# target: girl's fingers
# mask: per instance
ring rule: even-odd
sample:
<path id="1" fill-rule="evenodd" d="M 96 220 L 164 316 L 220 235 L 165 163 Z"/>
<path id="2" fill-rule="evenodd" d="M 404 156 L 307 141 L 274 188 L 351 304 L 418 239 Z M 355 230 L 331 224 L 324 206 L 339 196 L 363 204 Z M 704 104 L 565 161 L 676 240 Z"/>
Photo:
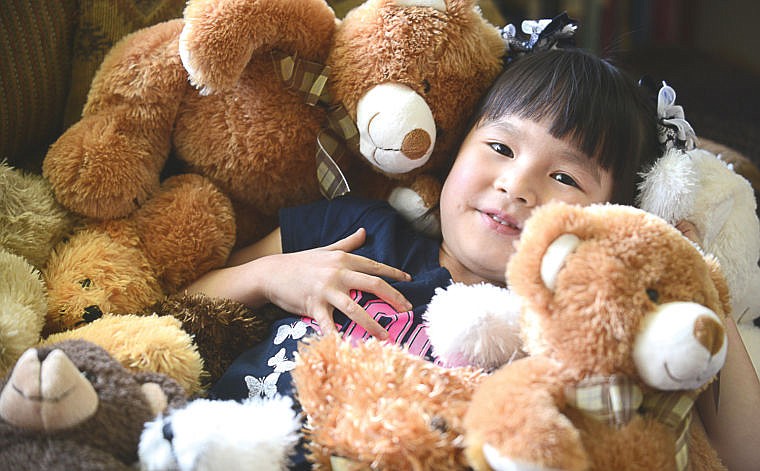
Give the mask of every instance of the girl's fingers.
<path id="1" fill-rule="evenodd" d="M 389 304 L 399 312 L 405 312 L 412 309 L 411 303 L 406 299 L 402 293 L 397 290 L 380 278 L 362 273 L 349 271 L 343 275 L 342 283 L 355 289 L 371 293 Z"/>
<path id="2" fill-rule="evenodd" d="M 361 247 L 364 243 L 366 239 L 366 232 L 364 228 L 360 228 L 350 235 L 333 243 L 323 248 L 325 250 L 340 250 L 346 252 L 351 252 Z"/>
<path id="3" fill-rule="evenodd" d="M 384 277 L 400 281 L 410 281 L 411 277 L 408 273 L 396 268 L 373 260 L 365 257 L 353 254 L 348 254 L 349 259 L 348 268 L 357 272 L 363 273 L 380 277 Z"/>
<path id="4" fill-rule="evenodd" d="M 312 318 L 316 321 L 320 328 L 322 335 L 332 333 L 337 331 L 332 314 L 332 306 L 328 305 L 323 305 L 314 308 L 312 315 Z"/>
<path id="5" fill-rule="evenodd" d="M 383 340 L 387 338 L 388 332 L 378 323 L 358 304 L 346 293 L 335 292 L 332 296 L 328 296 L 330 303 L 341 311 L 348 317 L 366 330 L 371 335 L 379 339 Z"/>

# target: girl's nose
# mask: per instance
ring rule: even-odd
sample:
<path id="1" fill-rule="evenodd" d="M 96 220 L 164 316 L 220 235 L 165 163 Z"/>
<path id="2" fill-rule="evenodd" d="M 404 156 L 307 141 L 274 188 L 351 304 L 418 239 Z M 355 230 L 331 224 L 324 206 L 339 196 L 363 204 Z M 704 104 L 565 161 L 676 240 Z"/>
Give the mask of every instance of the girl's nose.
<path id="1" fill-rule="evenodd" d="M 537 187 L 534 180 L 530 176 L 527 171 L 522 171 L 513 167 L 505 171 L 495 182 L 497 189 L 502 192 L 507 194 L 509 198 L 528 207 L 533 207 L 538 203 L 537 192 Z"/>

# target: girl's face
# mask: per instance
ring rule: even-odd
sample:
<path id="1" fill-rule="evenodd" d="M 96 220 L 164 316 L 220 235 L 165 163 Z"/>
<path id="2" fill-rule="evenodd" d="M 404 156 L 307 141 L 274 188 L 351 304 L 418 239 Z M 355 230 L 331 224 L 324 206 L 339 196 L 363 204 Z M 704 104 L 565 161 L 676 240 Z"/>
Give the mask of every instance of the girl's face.
<path id="1" fill-rule="evenodd" d="M 508 116 L 497 121 L 480 123 L 473 128 L 466 137 L 443 187 L 440 204 L 443 241 L 441 248 L 441 264 L 451 271 L 455 281 L 469 282 L 486 281 L 504 283 L 506 265 L 514 251 L 524 223 L 536 207 L 553 200 L 582 205 L 609 201 L 612 195 L 612 172 L 603 169 L 593 160 L 578 150 L 569 139 L 557 139 L 549 134 L 547 124 Z"/>

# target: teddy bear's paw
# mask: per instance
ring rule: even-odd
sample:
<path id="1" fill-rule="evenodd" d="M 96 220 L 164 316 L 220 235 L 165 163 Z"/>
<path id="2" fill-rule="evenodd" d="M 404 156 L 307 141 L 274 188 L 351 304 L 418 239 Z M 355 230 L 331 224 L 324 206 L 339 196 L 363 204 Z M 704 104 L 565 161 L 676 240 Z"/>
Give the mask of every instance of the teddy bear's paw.
<path id="1" fill-rule="evenodd" d="M 484 457 L 490 467 L 494 471 L 560 471 L 559 468 L 554 468 L 542 466 L 535 463 L 528 462 L 514 459 L 501 455 L 497 449 L 487 444 L 483 445 L 483 451 Z"/>
<path id="2" fill-rule="evenodd" d="M 489 370 L 500 366 L 522 356 L 519 324 L 520 298 L 507 289 L 490 284 L 467 285 L 455 283 L 445 289 L 439 288 L 429 304 L 425 315 L 427 330 L 434 352 L 446 366 L 471 365 Z"/>
<path id="3" fill-rule="evenodd" d="M 396 187 L 391 193 L 388 198 L 389 204 L 401 214 L 405 219 L 411 223 L 415 230 L 432 237 L 439 237 L 440 233 L 440 222 L 437 214 L 430 209 L 425 203 L 422 197 L 412 189 L 404 187 Z"/>
<path id="4" fill-rule="evenodd" d="M 140 125 L 130 120 L 128 110 L 123 113 L 87 116 L 71 127 L 52 145 L 43 162 L 43 174 L 50 182 L 57 200 L 74 212 L 97 219 L 113 219 L 126 216 L 140 206 L 159 185 L 159 174 L 168 154 L 168 138 L 165 142 L 147 137 L 145 132 L 137 129 Z"/>

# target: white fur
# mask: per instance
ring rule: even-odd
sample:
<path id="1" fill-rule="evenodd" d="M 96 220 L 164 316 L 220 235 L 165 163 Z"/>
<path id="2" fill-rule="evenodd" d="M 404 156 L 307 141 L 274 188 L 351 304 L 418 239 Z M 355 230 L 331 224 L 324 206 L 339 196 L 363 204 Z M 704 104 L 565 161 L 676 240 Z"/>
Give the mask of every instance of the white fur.
<path id="1" fill-rule="evenodd" d="M 404 217 L 405 220 L 410 221 L 413 227 L 418 231 L 431 237 L 436 237 L 440 236 L 440 223 L 436 214 L 434 211 L 429 211 L 420 195 L 415 191 L 410 188 L 404 187 L 396 187 L 391 192 L 388 198 L 389 204 Z"/>
<path id="2" fill-rule="evenodd" d="M 642 321 L 642 325 L 634 343 L 633 357 L 639 373 L 646 384 L 660 390 L 690 390 L 699 388 L 714 376 L 724 364 L 727 348 L 727 337 L 720 318 L 709 308 L 693 302 L 672 302 L 660 305 Z M 714 353 L 710 352 L 694 335 L 697 320 L 703 317 L 709 317 L 721 326 L 722 344 L 720 349 Z"/>
<path id="3" fill-rule="evenodd" d="M 432 345 L 434 354 L 447 366 L 458 366 L 469 365 L 489 369 L 494 369 L 522 355 L 519 324 L 520 299 L 508 289 L 489 284 L 466 285 L 459 283 L 453 283 L 446 289 L 438 288 L 424 316 L 427 324 L 427 332 Z"/>
<path id="4" fill-rule="evenodd" d="M 259 470 L 286 470 L 288 465 L 288 459 L 298 440 L 300 422 L 292 407 L 291 398 L 277 397 L 269 400 L 250 399 L 243 402 L 200 399 L 190 402 L 186 407 L 175 410 L 146 424 L 139 445 L 140 468 L 144 471 L 199 471 L 222 470 L 228 471 Z M 169 423 L 174 435 L 171 443 L 164 438 L 163 427 Z"/>
<path id="5" fill-rule="evenodd" d="M 423 98 L 407 86 L 396 83 L 383 83 L 373 87 L 358 100 L 356 124 L 360 135 L 360 152 L 365 159 L 382 171 L 391 174 L 401 174 L 409 172 L 425 164 L 432 153 L 436 137 L 436 126 L 432 112 Z M 428 133 L 431 140 L 429 147 L 422 157 L 412 160 L 401 152 L 402 142 L 406 135 L 414 129 L 420 129 Z"/>
<path id="6" fill-rule="evenodd" d="M 658 215 L 673 225 L 684 219 L 694 224 L 701 238 L 701 248 L 707 253 L 713 254 L 719 261 L 729 287 L 733 316 L 739 323 L 739 329 L 756 369 L 760 374 L 760 334 L 752 335 L 754 327 L 750 321 L 760 315 L 760 268 L 757 264 L 760 257 L 760 225 L 756 213 L 756 200 L 750 183 L 714 154 L 702 149 L 683 152 L 674 149 L 666 153 L 644 177 L 639 196 L 641 208 Z"/>
<path id="7" fill-rule="evenodd" d="M 574 252 L 580 244 L 580 238 L 574 234 L 562 234 L 555 239 L 547 248 L 542 259 L 540 269 L 541 279 L 550 291 L 554 291 L 556 286 L 556 279 L 568 256 Z"/>

